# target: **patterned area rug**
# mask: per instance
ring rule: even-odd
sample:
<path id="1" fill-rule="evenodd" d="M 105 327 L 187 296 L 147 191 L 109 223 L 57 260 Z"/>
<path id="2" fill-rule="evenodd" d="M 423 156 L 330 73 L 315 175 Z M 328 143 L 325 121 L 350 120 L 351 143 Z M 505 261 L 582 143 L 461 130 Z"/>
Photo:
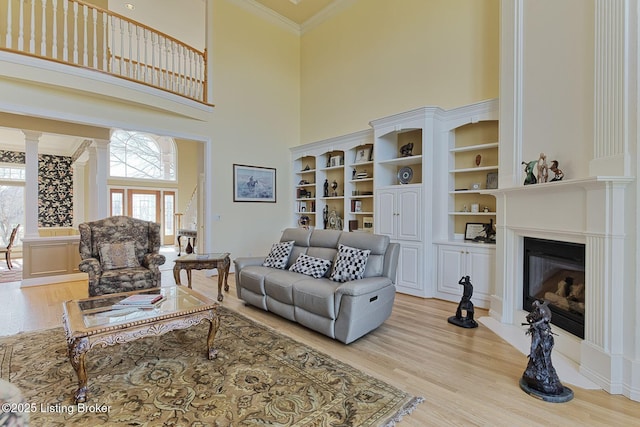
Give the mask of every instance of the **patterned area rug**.
<path id="1" fill-rule="evenodd" d="M 89 398 L 85 405 L 73 405 L 72 401 L 77 385 L 76 375 L 67 357 L 67 346 L 62 328 L 58 328 L 0 338 L 0 378 L 7 380 L 19 387 L 33 410 L 30 414 L 32 426 L 106 425 L 239 426 L 392 426 L 424 399 L 411 396 L 354 368 L 256 323 L 221 306 L 221 326 L 216 337 L 215 346 L 219 351 L 218 358 L 210 361 L 205 356 L 208 324 L 201 324 L 188 329 L 112 347 L 92 349 L 87 355 Z"/>

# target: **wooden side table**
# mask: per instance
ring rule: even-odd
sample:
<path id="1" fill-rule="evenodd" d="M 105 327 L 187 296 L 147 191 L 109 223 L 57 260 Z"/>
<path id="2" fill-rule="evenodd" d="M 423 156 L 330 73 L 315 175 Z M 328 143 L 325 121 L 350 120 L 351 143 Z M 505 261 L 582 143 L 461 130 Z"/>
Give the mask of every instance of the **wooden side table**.
<path id="1" fill-rule="evenodd" d="M 210 254 L 190 254 L 178 257 L 175 261 L 173 272 L 175 281 L 177 285 L 181 285 L 180 270 L 186 270 L 188 283 L 188 287 L 192 289 L 192 281 L 191 270 L 197 270 L 218 269 L 218 293 L 217 300 L 221 302 L 224 297 L 222 293 L 222 287 L 224 282 L 224 290 L 229 291 L 228 281 L 228 277 L 230 266 L 230 253 L 212 253 Z"/>

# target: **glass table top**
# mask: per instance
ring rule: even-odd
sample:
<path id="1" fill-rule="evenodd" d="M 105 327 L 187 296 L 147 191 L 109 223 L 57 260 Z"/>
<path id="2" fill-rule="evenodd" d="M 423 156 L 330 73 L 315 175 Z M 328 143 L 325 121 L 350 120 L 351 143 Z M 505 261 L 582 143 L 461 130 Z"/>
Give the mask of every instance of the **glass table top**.
<path id="1" fill-rule="evenodd" d="M 138 322 L 155 318 L 161 316 L 215 305 L 213 301 L 203 298 L 189 290 L 180 286 L 158 288 L 140 292 L 140 294 L 161 294 L 164 298 L 152 308 L 117 308 L 113 306 L 123 300 L 127 296 L 122 294 L 107 295 L 78 301 L 78 306 L 86 328 L 98 327 L 113 326 L 134 321 Z"/>
<path id="2" fill-rule="evenodd" d="M 224 259 L 229 256 L 229 253 L 211 253 L 199 254 L 191 253 L 193 254 L 182 255 L 176 259 L 183 262 L 186 261 L 219 261 Z"/>

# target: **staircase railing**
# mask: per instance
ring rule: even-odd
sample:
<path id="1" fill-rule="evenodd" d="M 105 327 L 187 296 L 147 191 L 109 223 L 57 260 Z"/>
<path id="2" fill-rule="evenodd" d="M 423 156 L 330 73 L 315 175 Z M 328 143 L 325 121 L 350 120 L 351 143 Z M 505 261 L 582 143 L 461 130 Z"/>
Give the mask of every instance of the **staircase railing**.
<path id="1" fill-rule="evenodd" d="M 198 188 L 197 184 L 193 191 L 190 199 L 186 207 L 184 217 L 186 222 L 184 225 L 186 228 L 193 229 L 197 228 L 197 208 L 198 210 L 197 201 Z"/>
<path id="2" fill-rule="evenodd" d="M 206 103 L 206 70 L 207 64 L 206 51 L 202 52 L 168 35 L 118 14 L 78 0 L 0 0 L 0 18 L 0 36 L 0 50 L 23 54 L 108 73 L 115 76 L 154 87 L 198 101 Z"/>

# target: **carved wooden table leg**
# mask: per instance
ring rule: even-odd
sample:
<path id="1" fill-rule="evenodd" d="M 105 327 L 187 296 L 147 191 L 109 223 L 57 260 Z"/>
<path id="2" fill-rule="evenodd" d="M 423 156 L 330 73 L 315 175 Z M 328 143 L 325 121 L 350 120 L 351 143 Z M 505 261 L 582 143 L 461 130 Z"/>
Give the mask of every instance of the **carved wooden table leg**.
<path id="1" fill-rule="evenodd" d="M 188 283 L 188 288 L 191 289 L 192 289 L 192 279 L 191 268 L 186 268 L 187 277 Z"/>
<path id="2" fill-rule="evenodd" d="M 70 361 L 78 377 L 78 388 L 75 394 L 75 403 L 81 403 L 86 402 L 87 398 L 87 378 L 85 360 L 85 356 L 89 349 L 89 341 L 85 336 L 84 338 L 74 339 L 68 339 L 68 353 Z"/>
<path id="3" fill-rule="evenodd" d="M 181 285 L 180 272 L 181 269 L 179 264 L 177 262 L 174 266 L 173 270 L 173 274 L 175 282 L 177 285 Z"/>
<path id="4" fill-rule="evenodd" d="M 225 281 L 224 285 L 224 289 L 225 291 L 229 291 L 228 278 L 230 268 L 231 260 L 230 262 L 230 257 L 227 256 L 225 259 L 224 274 L 224 281 Z"/>
<path id="5" fill-rule="evenodd" d="M 222 303 L 224 296 L 222 293 L 223 283 L 224 285 L 224 290 L 227 291 L 229 290 L 228 280 L 228 276 L 230 267 L 230 258 L 227 256 L 220 262 L 215 266 L 218 270 L 218 293 L 217 300 Z"/>
<path id="6" fill-rule="evenodd" d="M 214 343 L 215 336 L 219 327 L 220 323 L 220 319 L 218 314 L 214 311 L 212 312 L 213 316 L 210 320 L 210 326 L 207 338 L 207 342 L 208 358 L 210 360 L 217 358 L 218 351 L 213 347 Z"/>

